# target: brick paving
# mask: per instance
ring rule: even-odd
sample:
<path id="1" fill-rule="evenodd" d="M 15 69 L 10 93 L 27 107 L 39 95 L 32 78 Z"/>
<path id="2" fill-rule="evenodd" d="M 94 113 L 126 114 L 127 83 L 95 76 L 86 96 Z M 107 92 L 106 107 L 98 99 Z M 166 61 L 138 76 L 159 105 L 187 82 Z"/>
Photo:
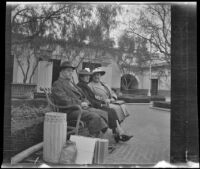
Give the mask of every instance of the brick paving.
<path id="1" fill-rule="evenodd" d="M 105 163 L 108 164 L 154 164 L 160 161 L 165 161 L 169 162 L 170 158 L 170 112 L 163 111 L 161 110 L 157 110 L 149 108 L 150 105 L 127 105 L 130 112 L 130 116 L 126 118 L 122 125 L 125 130 L 129 133 L 135 135 L 132 139 L 125 143 L 121 143 L 117 144 L 117 148 L 110 154 L 108 156 Z"/>

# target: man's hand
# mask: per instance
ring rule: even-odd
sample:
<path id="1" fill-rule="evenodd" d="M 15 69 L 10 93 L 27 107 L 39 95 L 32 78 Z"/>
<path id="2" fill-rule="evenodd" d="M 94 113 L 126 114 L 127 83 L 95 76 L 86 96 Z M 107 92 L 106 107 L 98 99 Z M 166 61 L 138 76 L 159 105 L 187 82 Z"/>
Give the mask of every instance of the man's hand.
<path id="1" fill-rule="evenodd" d="M 86 102 L 82 102 L 81 105 L 82 108 L 87 108 L 88 107 L 88 103 Z"/>

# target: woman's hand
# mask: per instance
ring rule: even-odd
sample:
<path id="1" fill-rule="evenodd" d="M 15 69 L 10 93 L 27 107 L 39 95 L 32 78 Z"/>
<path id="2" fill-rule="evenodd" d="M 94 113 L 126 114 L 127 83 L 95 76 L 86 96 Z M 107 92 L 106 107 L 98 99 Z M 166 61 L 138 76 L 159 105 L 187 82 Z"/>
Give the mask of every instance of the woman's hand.
<path id="1" fill-rule="evenodd" d="M 109 107 L 109 105 L 107 104 L 101 104 L 101 107 Z"/>
<path id="2" fill-rule="evenodd" d="M 115 100 L 116 99 L 112 98 L 111 97 L 110 102 L 114 102 Z"/>
<path id="3" fill-rule="evenodd" d="M 106 99 L 104 100 L 106 105 L 108 106 L 106 107 L 109 107 L 110 101 L 110 99 Z"/>
<path id="4" fill-rule="evenodd" d="M 108 104 L 110 103 L 110 99 L 105 99 L 105 103 Z"/>

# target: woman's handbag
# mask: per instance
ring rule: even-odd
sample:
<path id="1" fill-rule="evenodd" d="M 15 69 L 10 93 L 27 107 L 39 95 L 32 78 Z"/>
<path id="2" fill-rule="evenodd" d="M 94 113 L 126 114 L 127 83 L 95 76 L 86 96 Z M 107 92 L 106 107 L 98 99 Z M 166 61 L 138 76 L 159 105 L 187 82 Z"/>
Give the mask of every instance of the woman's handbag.
<path id="1" fill-rule="evenodd" d="M 63 147 L 60 155 L 59 163 L 62 164 L 75 164 L 75 163 L 77 156 L 77 150 L 76 143 L 69 140 L 67 140 L 67 141 Z"/>

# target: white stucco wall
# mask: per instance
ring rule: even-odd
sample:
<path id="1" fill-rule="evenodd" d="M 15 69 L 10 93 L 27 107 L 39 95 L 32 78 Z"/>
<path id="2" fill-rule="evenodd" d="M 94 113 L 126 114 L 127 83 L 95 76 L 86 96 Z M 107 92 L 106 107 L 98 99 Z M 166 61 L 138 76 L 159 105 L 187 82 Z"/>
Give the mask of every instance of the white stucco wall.
<path id="1" fill-rule="evenodd" d="M 38 70 L 37 74 L 38 78 L 37 88 L 37 92 L 40 92 L 40 89 L 38 88 L 43 87 L 49 87 L 47 88 L 51 87 L 52 80 L 52 76 L 53 64 L 52 62 L 44 61 L 40 61 L 38 66 Z"/>
<path id="2" fill-rule="evenodd" d="M 102 77 L 102 81 L 104 81 L 113 88 L 120 88 L 121 84 L 121 78 L 122 74 L 116 62 L 117 58 L 117 56 L 113 56 L 110 54 L 106 53 L 105 56 L 102 56 L 100 61 L 98 62 L 103 65 L 102 69 L 106 70 L 106 74 Z M 36 83 L 40 86 L 49 87 L 51 86 L 52 75 L 52 71 L 53 65 L 49 64 L 51 65 L 45 67 L 45 64 L 50 63 L 46 61 L 46 63 L 42 61 L 36 70 L 32 80 L 32 83 Z M 138 82 L 138 89 L 149 89 L 150 85 L 149 72 L 148 68 L 147 70 L 142 73 L 144 74 L 140 74 L 136 72 L 129 72 L 129 74 L 131 74 L 136 77 L 136 78 Z M 171 74 L 169 73 L 167 77 L 167 78 L 163 76 L 159 77 L 158 82 L 158 90 L 170 90 L 171 88 Z M 18 83 L 22 83 L 23 81 L 23 75 L 21 70 L 18 64 L 17 63 L 16 59 L 14 59 L 13 74 L 13 82 Z M 76 73 L 75 71 L 73 77 L 76 84 L 78 80 Z M 34 60 L 34 58 L 32 58 L 31 63 L 33 66 Z M 27 64 L 23 64 L 24 68 L 26 68 Z M 63 58 L 62 61 L 63 61 L 67 58 Z M 30 69 L 34 68 L 31 65 Z M 30 73 L 29 72 L 28 78 L 30 77 Z M 81 63 L 79 67 L 81 70 Z M 59 48 L 58 51 L 60 50 Z M 95 55 L 90 55 L 93 56 Z M 152 73 L 153 75 L 153 70 Z"/>
<path id="3" fill-rule="evenodd" d="M 158 78 L 158 90 L 171 90 L 171 74 L 169 73 L 167 73 L 168 71 L 167 69 L 165 70 L 167 74 L 167 76 L 158 76 L 158 72 L 154 71 L 152 71 L 152 78 Z M 149 89 L 150 85 L 150 82 L 149 71 L 144 71 L 143 74 L 138 74 L 138 76 L 140 80 L 139 87 L 140 85 L 139 89 Z"/>
<path id="4" fill-rule="evenodd" d="M 139 79 L 141 79 L 139 87 L 140 86 L 139 90 L 140 89 L 149 89 L 150 85 L 149 72 L 145 72 L 141 75 L 139 75 Z"/>
<path id="5" fill-rule="evenodd" d="M 105 67 L 101 67 L 105 72 L 106 70 L 106 74 L 105 75 L 101 77 L 101 80 L 106 83 L 112 88 L 120 88 L 121 82 L 121 72 L 117 64 L 113 61 L 112 63 Z"/>
<path id="6" fill-rule="evenodd" d="M 40 61 L 37 68 L 36 69 L 32 79 L 32 81 L 31 83 L 37 84 L 37 92 L 40 92 L 39 87 L 51 87 L 52 77 L 52 72 L 53 64 L 52 62 L 44 61 Z M 22 71 L 17 62 L 16 58 L 14 58 L 13 73 L 13 83 L 23 83 L 23 75 Z M 28 80 L 29 80 L 31 73 L 33 69 L 34 63 L 34 57 L 32 57 L 30 62 L 31 64 L 30 69 L 28 75 Z M 26 62 L 24 62 L 23 67 L 26 71 L 27 66 Z"/>

